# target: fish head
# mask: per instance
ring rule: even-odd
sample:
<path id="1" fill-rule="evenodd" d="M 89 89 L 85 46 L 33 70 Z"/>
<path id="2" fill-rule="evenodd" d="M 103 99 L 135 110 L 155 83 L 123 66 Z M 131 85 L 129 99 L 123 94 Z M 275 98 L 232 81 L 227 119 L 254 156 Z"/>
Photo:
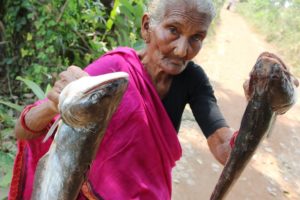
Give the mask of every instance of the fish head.
<path id="1" fill-rule="evenodd" d="M 65 87 L 61 93 L 59 99 L 59 104 L 58 106 L 62 119 L 66 124 L 75 128 L 83 128 L 91 126 L 100 124 L 104 126 L 106 125 L 118 106 L 120 101 L 126 90 L 128 83 L 128 74 L 124 72 L 117 72 L 96 76 L 86 76 L 72 82 Z"/>
<path id="2" fill-rule="evenodd" d="M 269 76 L 270 77 L 269 84 L 269 97 L 271 104 L 272 110 L 276 112 L 278 114 L 283 114 L 287 112 L 296 102 L 296 96 L 297 98 L 296 92 L 297 92 L 296 88 L 298 83 L 298 81 L 287 69 L 283 68 L 280 64 L 276 63 L 271 66 L 271 68 Z"/>
<path id="3" fill-rule="evenodd" d="M 283 114 L 293 106 L 296 101 L 296 88 L 299 84 L 298 80 L 292 75 L 282 60 L 275 55 L 270 53 L 264 52 L 266 53 L 261 54 L 251 72 L 250 77 L 249 89 L 250 93 L 258 95 L 266 95 L 273 111 L 278 114 Z"/>

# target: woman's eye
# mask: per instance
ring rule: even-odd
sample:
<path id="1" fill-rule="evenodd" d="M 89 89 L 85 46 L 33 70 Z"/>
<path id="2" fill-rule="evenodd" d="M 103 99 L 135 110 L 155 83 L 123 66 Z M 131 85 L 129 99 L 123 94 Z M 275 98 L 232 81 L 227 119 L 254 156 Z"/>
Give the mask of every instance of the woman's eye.
<path id="1" fill-rule="evenodd" d="M 197 34 L 193 36 L 192 35 L 192 40 L 197 41 L 202 41 L 205 37 L 205 36 L 201 34 Z"/>
<path id="2" fill-rule="evenodd" d="M 178 33 L 177 28 L 175 27 L 169 27 L 170 34 L 171 33 L 175 35 L 179 34 Z"/>
<path id="3" fill-rule="evenodd" d="M 193 37 L 192 35 L 192 39 L 195 41 L 200 41 L 201 39 L 202 38 L 198 35 L 194 35 Z"/>

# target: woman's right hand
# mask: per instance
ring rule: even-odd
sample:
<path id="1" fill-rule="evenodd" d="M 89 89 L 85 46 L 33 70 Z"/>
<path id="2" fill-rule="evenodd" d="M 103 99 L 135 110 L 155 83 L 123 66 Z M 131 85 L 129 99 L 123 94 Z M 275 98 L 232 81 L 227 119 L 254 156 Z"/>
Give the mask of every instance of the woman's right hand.
<path id="1" fill-rule="evenodd" d="M 80 68 L 76 66 L 73 65 L 73 66 L 68 67 L 66 71 L 64 71 L 59 74 L 59 78 L 55 83 L 53 87 L 49 92 L 47 95 L 47 97 L 49 100 L 49 104 L 51 108 L 54 112 L 58 113 L 58 108 L 59 96 L 62 90 L 71 82 L 80 78 L 84 76 L 87 76 L 88 74 Z"/>

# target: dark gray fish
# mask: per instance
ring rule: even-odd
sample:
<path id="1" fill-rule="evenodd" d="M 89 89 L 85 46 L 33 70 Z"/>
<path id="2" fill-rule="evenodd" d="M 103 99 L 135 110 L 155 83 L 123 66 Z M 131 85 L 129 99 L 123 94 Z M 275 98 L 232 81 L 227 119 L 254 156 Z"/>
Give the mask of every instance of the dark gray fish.
<path id="1" fill-rule="evenodd" d="M 38 164 L 35 176 L 33 192 L 31 200 L 72 200 L 76 199 L 79 193 L 90 165 L 95 156 L 108 124 L 120 101 L 127 87 L 128 79 L 128 74 L 121 72 L 117 72 L 94 77 L 84 77 L 67 85 L 60 95 L 59 104 L 59 108 L 63 122 L 62 122 L 46 155 L 41 158 Z"/>
<path id="2" fill-rule="evenodd" d="M 276 55 L 265 52 L 260 55 L 253 69 L 250 74 L 249 90 L 250 94 L 250 98 L 242 119 L 238 135 L 235 141 L 235 145 L 225 166 L 210 199 L 211 200 L 223 200 L 244 169 L 262 140 L 268 133 L 274 124 L 277 115 L 285 113 L 295 102 L 295 86 L 300 83 L 292 76 L 283 63 Z"/>

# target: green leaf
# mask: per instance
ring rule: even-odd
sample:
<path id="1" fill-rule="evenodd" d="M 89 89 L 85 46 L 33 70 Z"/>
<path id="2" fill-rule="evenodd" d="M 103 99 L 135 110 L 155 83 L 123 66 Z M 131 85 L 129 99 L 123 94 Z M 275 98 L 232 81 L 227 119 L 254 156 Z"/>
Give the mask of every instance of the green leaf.
<path id="1" fill-rule="evenodd" d="M 12 175 L 13 161 L 13 160 L 12 156 L 7 153 L 0 151 L 0 167 L 1 165 L 0 172 L 0 187 L 8 187 L 10 183 Z"/>
<path id="2" fill-rule="evenodd" d="M 33 38 L 31 33 L 27 33 L 27 38 L 26 39 L 27 41 L 31 41 L 32 39 Z"/>
<path id="3" fill-rule="evenodd" d="M 120 4 L 119 0 L 117 0 L 114 2 L 114 6 L 110 14 L 110 17 L 106 24 L 106 30 L 107 32 L 110 31 L 114 23 L 115 18 L 119 9 L 119 4 Z"/>
<path id="4" fill-rule="evenodd" d="M 43 49 L 45 45 L 45 42 L 44 41 L 40 41 L 36 43 L 37 50 L 38 49 Z"/>
<path id="5" fill-rule="evenodd" d="M 113 20 L 111 19 L 109 19 L 106 24 L 107 31 L 111 30 L 113 24 Z"/>
<path id="6" fill-rule="evenodd" d="M 12 135 L 13 129 L 11 128 L 7 128 L 3 130 L 1 130 L 1 137 L 2 139 L 6 139 L 10 137 Z"/>
<path id="7" fill-rule="evenodd" d="M 130 2 L 127 0 L 120 0 L 121 4 L 123 4 L 130 12 L 134 14 L 135 12 L 135 10 L 133 6 L 132 7 L 132 2 Z"/>
<path id="8" fill-rule="evenodd" d="M 21 57 L 23 58 L 28 55 L 28 50 L 21 48 Z"/>
<path id="9" fill-rule="evenodd" d="M 21 106 L 17 104 L 12 103 L 7 101 L 4 101 L 0 100 L 0 104 L 2 104 L 14 109 L 20 112 L 23 110 L 23 106 Z"/>
<path id="10" fill-rule="evenodd" d="M 37 84 L 30 80 L 22 78 L 23 77 L 18 76 L 16 79 L 21 81 L 25 83 L 32 91 L 39 99 L 43 99 L 45 98 L 45 94 L 42 90 Z"/>
<path id="11" fill-rule="evenodd" d="M 14 61 L 14 59 L 12 58 L 7 58 L 5 61 L 7 65 L 9 65 L 13 63 Z"/>
<path id="12" fill-rule="evenodd" d="M 47 94 L 52 88 L 50 84 L 48 84 L 45 91 L 45 94 Z"/>
<path id="13" fill-rule="evenodd" d="M 135 14 L 136 20 L 139 20 L 136 22 L 137 24 L 140 23 L 140 19 L 142 16 L 144 12 L 144 8 L 142 3 L 140 1 L 134 8 L 135 12 L 132 14 Z"/>

